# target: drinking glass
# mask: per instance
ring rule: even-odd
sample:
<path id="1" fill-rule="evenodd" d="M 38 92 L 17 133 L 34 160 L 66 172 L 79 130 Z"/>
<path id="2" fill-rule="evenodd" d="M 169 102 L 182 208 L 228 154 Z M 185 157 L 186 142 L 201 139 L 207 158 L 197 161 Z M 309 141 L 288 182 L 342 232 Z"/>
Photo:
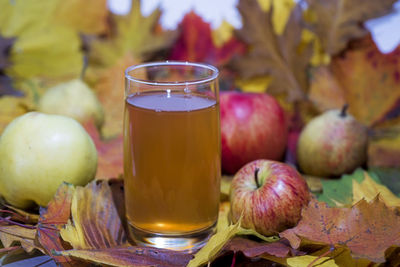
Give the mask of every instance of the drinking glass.
<path id="1" fill-rule="evenodd" d="M 218 70 L 211 65 L 183 62 L 154 62 L 129 67 L 125 72 L 126 87 L 125 92 L 124 137 L 124 175 L 126 214 L 131 237 L 138 244 L 177 250 L 194 250 L 202 246 L 215 229 L 219 208 L 221 151 L 219 107 Z"/>

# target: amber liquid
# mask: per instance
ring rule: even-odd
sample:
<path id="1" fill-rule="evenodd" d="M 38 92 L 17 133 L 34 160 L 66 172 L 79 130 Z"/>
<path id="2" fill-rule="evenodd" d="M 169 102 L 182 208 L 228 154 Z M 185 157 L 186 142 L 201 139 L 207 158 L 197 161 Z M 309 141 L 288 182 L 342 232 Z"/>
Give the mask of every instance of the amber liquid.
<path id="1" fill-rule="evenodd" d="M 135 228 L 148 232 L 169 235 L 192 233 L 206 229 L 215 224 L 218 214 L 220 178 L 220 141 L 219 108 L 215 100 L 193 95 L 173 94 L 155 92 L 129 96 L 125 102 L 124 165 L 125 193 L 126 212 L 129 223 Z"/>

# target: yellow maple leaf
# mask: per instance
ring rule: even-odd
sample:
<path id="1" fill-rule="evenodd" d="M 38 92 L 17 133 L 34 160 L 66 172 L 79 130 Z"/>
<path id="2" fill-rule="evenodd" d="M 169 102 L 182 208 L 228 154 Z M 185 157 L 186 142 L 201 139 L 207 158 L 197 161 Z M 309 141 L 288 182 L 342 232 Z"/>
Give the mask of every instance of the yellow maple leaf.
<path id="1" fill-rule="evenodd" d="M 387 206 L 392 207 L 400 207 L 400 199 L 395 195 L 385 186 L 377 183 L 369 176 L 367 172 L 364 172 L 364 180 L 360 183 L 354 180 L 353 181 L 353 203 L 359 202 L 363 198 L 368 201 L 372 201 L 379 193 L 381 199 Z"/>
<path id="2" fill-rule="evenodd" d="M 94 65 L 98 65 L 108 67 L 112 65 L 122 57 L 129 53 L 141 61 L 150 53 L 156 51 L 169 47 L 176 38 L 176 31 L 157 31 L 158 22 L 161 14 L 160 9 L 154 10 L 150 15 L 146 17 L 141 14 L 140 4 L 140 0 L 133 0 L 130 13 L 124 16 L 113 15 L 111 18 L 115 25 L 114 30 L 107 38 L 94 40 L 91 45 L 90 62 Z"/>
<path id="3" fill-rule="evenodd" d="M 211 36 L 212 34 L 212 39 L 214 44 L 217 48 L 221 47 L 229 40 L 230 40 L 233 35 L 234 28 L 230 23 L 225 20 L 224 19 L 220 26 L 216 29 L 212 31 Z"/>
<path id="4" fill-rule="evenodd" d="M 329 267 L 338 267 L 334 260 L 328 257 L 322 257 L 317 260 L 316 259 L 319 257 L 315 256 L 306 255 L 304 256 L 300 256 L 288 258 L 287 261 L 288 266 L 293 267 L 308 267 L 313 262 L 312 266 Z M 314 262 L 315 259 L 316 261 Z"/>
<path id="5" fill-rule="evenodd" d="M 235 84 L 244 91 L 247 92 L 257 92 L 255 93 L 265 92 L 271 82 L 272 78 L 271 77 L 266 75 L 267 76 L 261 76 L 253 78 L 247 79 L 239 79 L 235 81 Z"/>

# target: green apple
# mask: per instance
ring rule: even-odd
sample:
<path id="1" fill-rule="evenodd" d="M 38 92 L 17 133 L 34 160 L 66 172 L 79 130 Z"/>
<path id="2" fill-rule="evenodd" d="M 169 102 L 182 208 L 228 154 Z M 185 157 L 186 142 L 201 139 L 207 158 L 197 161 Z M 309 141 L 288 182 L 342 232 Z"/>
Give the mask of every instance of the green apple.
<path id="1" fill-rule="evenodd" d="M 75 120 L 66 116 L 45 114 L 37 112 L 30 112 L 14 119 L 6 128 L 0 138 L 0 194 L 11 204 L 20 208 L 27 208 L 36 203 L 41 206 L 46 206 L 52 198 L 60 184 L 64 181 L 76 185 L 84 185 L 94 178 L 97 166 L 97 151 L 91 138 L 80 124 Z"/>
<path id="2" fill-rule="evenodd" d="M 80 79 L 76 79 L 58 85 L 47 90 L 45 94 L 39 99 L 38 111 L 45 113 L 63 115 L 71 117 L 82 123 L 88 121 L 89 119 L 93 119 L 97 127 L 101 127 L 104 121 L 104 114 L 103 109 L 95 93 Z"/>

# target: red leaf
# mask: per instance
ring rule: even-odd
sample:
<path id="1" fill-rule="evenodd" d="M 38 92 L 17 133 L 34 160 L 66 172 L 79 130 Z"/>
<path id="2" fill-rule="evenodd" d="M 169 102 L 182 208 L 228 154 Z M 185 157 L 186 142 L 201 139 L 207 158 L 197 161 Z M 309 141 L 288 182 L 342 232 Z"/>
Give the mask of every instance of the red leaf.
<path id="1" fill-rule="evenodd" d="M 400 246 L 400 238 L 399 234 L 400 224 L 400 217 L 395 210 L 388 208 L 378 197 L 370 203 L 362 200 L 356 204 L 351 208 L 330 208 L 324 203 L 312 200 L 309 204 L 302 212 L 302 218 L 296 227 L 287 230 L 281 233 L 280 236 L 288 239 L 291 245 L 295 248 L 299 248 L 302 238 L 316 243 L 325 244 L 329 245 L 333 248 L 340 247 L 348 247 L 351 251 L 354 258 L 364 258 L 376 262 L 385 262 L 385 251 L 392 246 Z"/>
<path id="2" fill-rule="evenodd" d="M 70 216 L 70 208 L 74 189 L 72 185 L 64 183 L 59 188 L 54 197 L 50 202 L 47 209 L 41 208 L 39 221 L 37 227 L 37 231 L 39 243 L 41 244 L 46 251 L 48 255 L 52 255 L 52 250 L 64 250 L 61 240 L 59 232 L 59 228 L 67 223 Z M 60 263 L 72 261 L 68 257 L 60 256 L 52 256 L 56 261 Z"/>
<path id="3" fill-rule="evenodd" d="M 244 54 L 246 46 L 237 39 L 233 37 L 220 47 L 218 49 L 214 44 L 212 38 L 211 26 L 193 11 L 185 15 L 180 25 L 180 35 L 172 49 L 172 51 L 169 59 L 176 60 L 198 62 L 203 62 L 215 65 L 221 65 L 227 63 L 235 54 Z"/>
<path id="4" fill-rule="evenodd" d="M 120 176 L 123 172 L 123 139 L 121 134 L 117 137 L 109 140 L 102 140 L 97 128 L 93 122 L 89 122 L 84 125 L 84 127 L 91 137 L 97 149 L 98 155 L 98 164 L 97 169 L 96 178 L 101 179 L 115 178 Z"/>
<path id="5" fill-rule="evenodd" d="M 280 257 L 296 256 L 300 255 L 304 255 L 304 253 L 291 248 L 287 241 L 282 239 L 276 242 L 270 243 L 262 242 L 258 242 L 243 238 L 237 237 L 229 242 L 225 247 L 224 250 L 230 250 L 236 252 L 240 251 L 247 257 L 251 258 L 260 256 L 266 253 L 273 256 Z"/>

